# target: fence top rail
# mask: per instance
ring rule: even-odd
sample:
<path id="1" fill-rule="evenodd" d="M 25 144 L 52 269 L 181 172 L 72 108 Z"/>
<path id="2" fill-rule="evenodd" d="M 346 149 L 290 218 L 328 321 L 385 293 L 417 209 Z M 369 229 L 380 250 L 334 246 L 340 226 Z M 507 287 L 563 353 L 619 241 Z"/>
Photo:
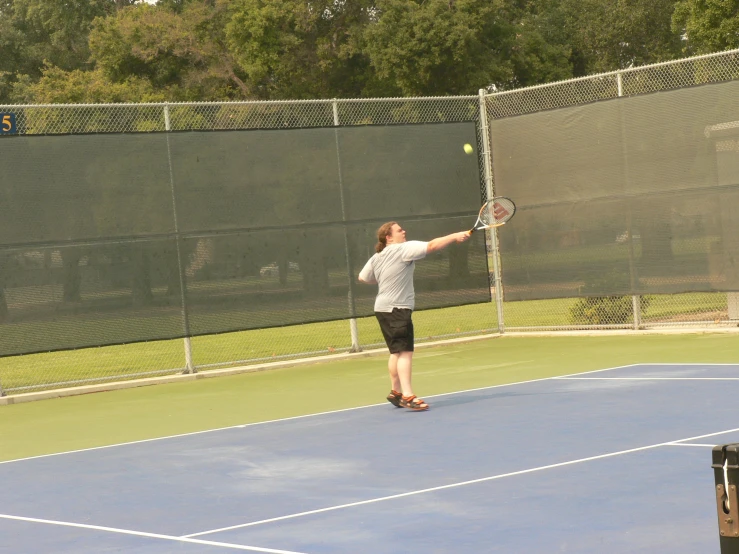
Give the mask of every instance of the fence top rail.
<path id="1" fill-rule="evenodd" d="M 346 103 L 370 103 L 393 102 L 428 101 L 463 100 L 479 100 L 479 95 L 462 95 L 458 96 L 405 97 L 351 98 L 319 99 L 291 100 L 254 100 L 232 101 L 205 101 L 138 103 L 103 103 L 69 104 L 62 103 L 56 104 L 0 104 L 0 108 L 28 109 L 33 108 L 65 108 L 69 109 L 88 108 L 165 107 L 192 106 L 223 106 L 260 105 L 292 105 Z"/>
<path id="2" fill-rule="evenodd" d="M 575 78 L 562 80 L 553 82 L 502 91 L 490 92 L 485 97 L 496 97 L 524 92 L 578 82 L 596 80 L 626 74 L 626 73 L 639 72 L 659 67 L 675 65 L 713 58 L 739 54 L 739 49 L 733 49 L 724 51 L 673 60 L 640 66 L 632 67 Z"/>

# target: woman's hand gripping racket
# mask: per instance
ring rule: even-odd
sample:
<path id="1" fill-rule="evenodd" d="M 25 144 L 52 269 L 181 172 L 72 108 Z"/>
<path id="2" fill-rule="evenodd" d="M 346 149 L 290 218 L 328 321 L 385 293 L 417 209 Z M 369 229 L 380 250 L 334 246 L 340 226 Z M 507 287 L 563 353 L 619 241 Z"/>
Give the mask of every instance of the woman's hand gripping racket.
<path id="1" fill-rule="evenodd" d="M 468 231 L 470 235 L 477 230 L 481 230 L 498 227 L 504 224 L 512 218 L 516 211 L 516 207 L 513 201 L 506 197 L 495 197 L 484 204 L 480 210 L 477 220 L 473 228 Z"/>

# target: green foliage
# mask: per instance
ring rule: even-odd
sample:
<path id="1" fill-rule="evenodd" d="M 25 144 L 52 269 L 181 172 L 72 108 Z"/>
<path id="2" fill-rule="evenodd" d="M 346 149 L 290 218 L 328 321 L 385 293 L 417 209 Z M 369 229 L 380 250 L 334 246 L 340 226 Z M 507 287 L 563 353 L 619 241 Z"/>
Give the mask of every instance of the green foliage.
<path id="1" fill-rule="evenodd" d="M 604 325 L 613 324 L 625 324 L 633 321 L 633 304 L 631 296 L 591 296 L 578 299 L 570 309 L 570 321 L 574 324 Z M 601 293 L 605 291 L 627 291 L 631 288 L 629 282 L 629 275 L 623 272 L 613 271 L 613 272 L 591 278 L 582 289 L 583 294 L 594 293 Z M 639 296 L 640 308 L 642 313 L 649 307 L 651 300 L 649 296 Z"/>
<path id="2" fill-rule="evenodd" d="M 139 5 L 123 10 L 112 16 L 95 20 L 90 37 L 90 47 L 93 60 L 112 82 L 123 82 L 133 77 L 147 79 L 155 88 L 166 91 L 170 100 L 224 100 L 249 97 L 253 92 L 243 79 L 244 75 L 226 46 L 225 29 L 228 15 L 225 2 L 187 2 L 175 11 L 161 6 Z"/>
<path id="3" fill-rule="evenodd" d="M 68 71 L 52 66 L 47 66 L 42 72 L 41 78 L 35 82 L 26 77 L 19 80 L 13 88 L 12 98 L 17 102 L 30 103 L 111 103 L 134 102 L 156 102 L 167 100 L 166 94 L 155 89 L 148 80 L 132 76 L 121 82 L 110 82 L 101 70 L 87 71 L 78 70 Z"/>
<path id="4" fill-rule="evenodd" d="M 379 77 L 396 83 L 404 95 L 436 95 L 470 93 L 470 84 L 509 81 L 512 76 L 512 67 L 500 47 L 505 41 L 509 41 L 511 33 L 508 25 L 500 24 L 502 8 L 499 2 L 487 2 L 480 0 L 460 0 L 456 2 L 437 0 L 418 2 L 411 0 L 380 0 L 378 4 L 379 18 L 367 27 L 364 34 L 364 49 Z"/>
<path id="5" fill-rule="evenodd" d="M 4 0 L 0 5 L 0 73 L 4 73 L 5 87 L 0 82 L 0 101 L 9 98 L 13 84 L 26 74 L 35 80 L 40 78 L 45 65 L 52 65 L 66 70 L 89 69 L 89 58 L 88 35 L 93 19 L 112 14 L 121 7 L 132 4 L 133 0 Z"/>
<path id="6" fill-rule="evenodd" d="M 562 41 L 572 49 L 571 58 L 575 75 L 579 76 L 596 72 L 601 72 L 679 58 L 681 45 L 679 35 L 673 31 L 671 22 L 676 0 L 549 0 L 542 16 L 550 21 L 550 28 L 558 29 L 556 40 Z"/>
<path id="7" fill-rule="evenodd" d="M 619 324 L 625 324 L 633 321 L 633 305 L 631 296 L 618 296 L 612 297 L 604 296 L 602 297 L 590 297 L 579 299 L 571 309 L 570 314 L 571 323 L 576 324 L 600 325 Z M 647 296 L 639 296 L 640 306 L 642 313 L 649 305 L 651 299 Z"/>
<path id="8" fill-rule="evenodd" d="M 41 62 L 45 61 L 66 69 L 75 69 L 84 66 L 88 60 L 89 54 L 87 39 L 91 22 L 97 17 L 107 15 L 115 9 L 115 3 L 107 0 L 15 0 L 9 3 L 8 17 L 3 19 L 3 29 L 10 33 L 5 46 L 16 50 L 16 69 L 31 73 L 36 71 Z"/>
<path id="9" fill-rule="evenodd" d="M 508 89 L 675 58 L 682 54 L 685 34 L 689 51 L 704 52 L 739 46 L 737 0 L 357 0 L 352 2 L 285 0 L 160 0 L 155 4 L 131 0 L 0 0 L 0 101 L 42 102 L 44 98 L 151 98 L 153 93 L 169 100 L 304 99 L 345 97 L 475 94 L 481 88 Z M 53 94 L 41 81 L 51 82 L 49 72 L 53 67 L 64 71 L 78 84 L 82 79 L 75 71 L 95 73 L 96 93 L 71 92 L 75 85 L 65 86 L 63 94 Z"/>
<path id="10" fill-rule="evenodd" d="M 361 35 L 371 19 L 374 3 L 369 0 L 359 0 L 352 2 L 339 2 L 324 0 L 308 3 L 298 0 L 234 0 L 229 3 L 229 20 L 226 26 L 226 35 L 230 51 L 255 87 L 254 93 L 261 98 L 314 98 L 338 96 L 345 97 L 362 96 L 364 91 L 386 92 L 371 73 L 367 59 L 360 50 Z"/>
<path id="11" fill-rule="evenodd" d="M 686 53 L 701 54 L 735 48 L 739 47 L 739 0 L 683 0 L 676 3 L 674 14 L 672 19 L 673 31 L 684 36 Z"/>
<path id="12" fill-rule="evenodd" d="M 520 28 L 516 34 L 510 52 L 510 61 L 514 72 L 509 83 L 500 83 L 505 87 L 522 87 L 534 85 L 541 83 L 568 79 L 573 76 L 572 47 L 568 43 L 550 42 L 552 34 L 547 22 L 543 21 L 535 15 L 526 15 L 520 22 Z"/>

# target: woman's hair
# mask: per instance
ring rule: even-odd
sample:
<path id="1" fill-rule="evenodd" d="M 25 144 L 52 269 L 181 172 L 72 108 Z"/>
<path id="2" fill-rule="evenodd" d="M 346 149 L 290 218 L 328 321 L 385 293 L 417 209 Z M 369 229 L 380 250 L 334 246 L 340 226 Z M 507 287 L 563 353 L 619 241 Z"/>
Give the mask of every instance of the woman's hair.
<path id="1" fill-rule="evenodd" d="M 398 222 L 392 221 L 382 224 L 384 225 L 380 226 L 377 232 L 378 242 L 375 247 L 376 252 L 379 253 L 387 246 L 387 236 L 391 234 L 392 226 Z"/>

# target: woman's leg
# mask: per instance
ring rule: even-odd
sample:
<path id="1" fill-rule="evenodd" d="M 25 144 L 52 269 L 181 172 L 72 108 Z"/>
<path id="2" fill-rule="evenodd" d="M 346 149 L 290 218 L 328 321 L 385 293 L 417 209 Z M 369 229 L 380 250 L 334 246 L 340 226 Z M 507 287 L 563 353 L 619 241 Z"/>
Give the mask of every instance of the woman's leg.
<path id="1" fill-rule="evenodd" d="M 398 361 L 401 354 L 395 353 L 391 353 L 389 357 L 388 364 L 388 368 L 391 382 L 391 386 L 392 390 L 398 392 L 402 392 L 402 387 L 401 382 L 399 378 L 398 371 Z"/>
<path id="2" fill-rule="evenodd" d="M 407 397 L 414 395 L 412 388 L 412 365 L 413 351 L 405 351 L 393 356 L 397 356 L 396 365 L 396 372 L 401 390 L 403 395 Z"/>

